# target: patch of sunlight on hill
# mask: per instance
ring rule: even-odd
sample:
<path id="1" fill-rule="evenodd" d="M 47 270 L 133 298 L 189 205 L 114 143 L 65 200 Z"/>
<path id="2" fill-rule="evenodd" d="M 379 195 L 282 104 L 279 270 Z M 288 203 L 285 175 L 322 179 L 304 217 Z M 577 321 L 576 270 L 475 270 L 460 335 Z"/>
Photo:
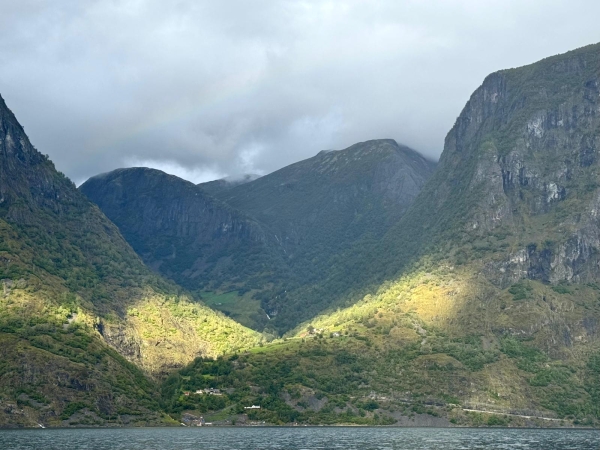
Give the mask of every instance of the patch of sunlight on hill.
<path id="1" fill-rule="evenodd" d="M 415 320 L 424 324 L 445 328 L 452 323 L 468 302 L 477 296 L 479 289 L 473 276 L 465 269 L 459 270 L 445 266 L 435 271 L 416 271 L 405 275 L 396 281 L 384 283 L 373 295 L 369 294 L 352 306 L 334 311 L 328 311 L 295 329 L 291 334 L 297 336 L 305 336 L 308 325 L 327 332 L 340 332 L 356 326 L 369 328 L 388 327 L 390 334 L 407 333 L 399 330 L 409 324 L 411 329 Z"/>
<path id="2" fill-rule="evenodd" d="M 94 320 L 78 306 L 76 297 L 60 288 L 50 276 L 44 284 L 45 290 L 38 289 L 39 280 L 34 277 L 16 281 L 2 280 L 0 300 L 0 345 L 3 349 L 0 364 L 0 400 L 4 406 L 0 414 L 0 426 L 35 426 L 39 423 L 64 427 L 73 415 L 72 424 L 99 425 L 110 423 L 123 423 L 123 414 L 132 419 L 124 419 L 130 424 L 164 423 L 156 397 L 154 384 L 135 366 L 126 360 L 107 344 L 93 327 L 88 325 Z"/>
<path id="3" fill-rule="evenodd" d="M 123 332 L 139 345 L 139 354 L 135 358 L 140 366 L 152 373 L 164 371 L 169 368 L 187 364 L 197 357 L 202 356 L 211 358 L 249 348 L 257 345 L 263 340 L 259 333 L 244 327 L 220 313 L 214 311 L 202 304 L 191 301 L 187 296 L 167 296 L 156 293 L 148 288 L 141 297 L 129 307 L 124 321 L 107 322 L 105 328 L 106 339 L 119 339 Z"/>

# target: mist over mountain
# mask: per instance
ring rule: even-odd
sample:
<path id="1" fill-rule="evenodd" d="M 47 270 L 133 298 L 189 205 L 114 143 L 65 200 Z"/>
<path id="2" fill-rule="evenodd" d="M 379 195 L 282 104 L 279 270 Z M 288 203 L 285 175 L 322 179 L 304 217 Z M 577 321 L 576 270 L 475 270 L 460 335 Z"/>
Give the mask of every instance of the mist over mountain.
<path id="1" fill-rule="evenodd" d="M 253 181 L 260 177 L 260 175 L 252 174 L 246 174 L 239 177 L 229 177 L 215 180 L 198 184 L 203 190 L 212 195 L 214 195 L 225 190 L 228 190 L 240 185 Z"/>

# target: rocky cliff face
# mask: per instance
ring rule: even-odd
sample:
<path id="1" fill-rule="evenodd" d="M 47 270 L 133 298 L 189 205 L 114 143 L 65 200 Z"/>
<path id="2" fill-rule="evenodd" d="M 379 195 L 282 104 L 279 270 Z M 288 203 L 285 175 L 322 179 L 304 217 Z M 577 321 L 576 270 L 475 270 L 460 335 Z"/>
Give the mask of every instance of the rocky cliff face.
<path id="1" fill-rule="evenodd" d="M 482 236 L 498 232 L 509 232 L 519 236 L 520 241 L 509 255 L 489 264 L 487 274 L 504 286 L 525 277 L 552 283 L 563 281 L 589 282 L 600 277 L 597 252 L 600 247 L 598 213 L 600 198 L 598 171 L 598 153 L 600 146 L 600 46 L 594 45 L 517 69 L 503 71 L 490 75 L 472 96 L 447 138 L 440 166 L 446 177 L 438 189 L 440 202 L 449 200 L 443 191 L 469 198 L 479 197 L 471 206 L 464 227 L 471 235 Z"/>
<path id="2" fill-rule="evenodd" d="M 55 171 L 52 163 L 32 146 L 25 134 L 23 129 L 6 105 L 4 101 L 0 96 L 0 214 L 6 219 L 24 224 L 36 221 L 35 208 L 46 208 L 58 214 L 65 211 L 72 203 L 81 203 L 82 199 L 72 188 L 72 184 L 65 176 Z"/>

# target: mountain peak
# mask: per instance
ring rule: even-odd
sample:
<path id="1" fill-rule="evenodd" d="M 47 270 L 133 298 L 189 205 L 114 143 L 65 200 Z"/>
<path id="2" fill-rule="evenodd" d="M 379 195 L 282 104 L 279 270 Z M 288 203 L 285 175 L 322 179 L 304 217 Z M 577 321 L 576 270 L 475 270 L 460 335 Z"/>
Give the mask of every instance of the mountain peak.
<path id="1" fill-rule="evenodd" d="M 8 107 L 0 95 L 0 130 L 3 139 L 0 143 L 1 155 L 6 164 L 12 165 L 13 164 L 35 164 L 48 159 L 34 149 L 25 133 L 24 129 L 18 121 L 13 113 Z M 16 158 L 9 164 L 8 158 Z"/>
<path id="2" fill-rule="evenodd" d="M 113 178 L 118 176 L 129 175 L 134 175 L 148 177 L 172 177 L 181 178 L 169 174 L 159 169 L 152 168 L 140 166 L 138 167 L 134 167 L 118 168 L 111 171 L 98 174 L 89 178 L 92 179 L 96 179 Z"/>

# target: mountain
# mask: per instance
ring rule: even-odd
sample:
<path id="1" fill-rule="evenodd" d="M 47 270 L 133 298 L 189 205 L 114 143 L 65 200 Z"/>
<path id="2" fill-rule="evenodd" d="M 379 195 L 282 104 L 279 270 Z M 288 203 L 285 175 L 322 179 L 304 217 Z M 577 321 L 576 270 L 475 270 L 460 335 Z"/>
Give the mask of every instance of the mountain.
<path id="1" fill-rule="evenodd" d="M 574 416 L 593 413 L 594 392 L 587 386 L 598 348 L 599 296 L 597 201 L 600 195 L 598 180 L 600 55 L 600 45 L 595 44 L 521 68 L 501 71 L 488 76 L 473 94 L 448 135 L 438 169 L 403 218 L 383 238 L 380 245 L 360 256 L 375 263 L 372 274 L 346 273 L 343 278 L 353 280 L 355 286 L 368 284 L 380 297 L 373 305 L 385 298 L 389 301 L 396 296 L 398 272 L 411 282 L 412 307 L 429 323 L 458 335 L 475 334 L 502 349 L 503 340 L 515 338 L 524 351 L 515 359 L 520 368 L 530 365 L 504 387 L 506 397 L 514 395 L 518 385 L 525 391 L 545 376 L 551 389 L 527 395 L 556 411 L 578 411 Z M 546 361 L 546 366 L 526 360 L 525 352 Z M 561 373 L 561 367 L 570 367 L 575 375 Z"/>
<path id="2" fill-rule="evenodd" d="M 336 152 L 326 152 L 240 186 L 207 190 L 157 171 L 131 168 L 94 178 L 83 189 L 107 211 L 149 265 L 199 292 L 206 300 L 248 318 L 263 311 L 273 317 L 266 327 L 286 334 L 270 342 L 203 305 L 175 285 L 148 271 L 116 227 L 34 148 L 2 100 L 0 107 L 0 273 L 4 291 L 0 301 L 0 341 L 4 345 L 0 371 L 0 424 L 83 425 L 165 423 L 165 413 L 180 422 L 201 416 L 218 423 L 391 424 L 443 426 L 600 426 L 600 249 L 598 212 L 600 195 L 600 43 L 523 67 L 492 73 L 471 96 L 448 135 L 437 169 L 415 153 L 391 141 L 370 141 Z"/>
<path id="3" fill-rule="evenodd" d="M 148 270 L 111 222 L 62 174 L 56 170 L 50 160 L 31 145 L 22 127 L 0 96 L 0 279 L 3 287 L 0 302 L 0 341 L 3 347 L 3 357 L 0 363 L 0 425 L 36 426 L 40 423 L 53 425 L 118 423 L 123 424 L 164 423 L 156 392 L 155 377 L 188 363 L 198 356 L 214 356 L 256 344 L 260 340 L 257 335 L 196 301 L 171 283 L 161 279 Z"/>
<path id="4" fill-rule="evenodd" d="M 600 295 L 598 202 L 600 198 L 600 43 L 524 66 L 491 74 L 473 94 L 447 136 L 439 165 L 404 215 L 376 242 L 359 240 L 341 252 L 323 280 L 298 292 L 307 304 L 325 296 L 335 306 L 311 318 L 262 353 L 244 355 L 222 362 L 231 369 L 217 387 L 240 389 L 242 405 L 251 401 L 266 406 L 250 415 L 253 420 L 318 423 L 406 423 L 439 424 L 525 426 L 600 425 Z M 175 411 L 183 402 L 177 398 L 178 389 L 192 387 L 211 366 L 210 362 L 196 361 L 163 386 L 164 395 L 172 399 L 169 407 Z M 241 390 L 250 379 L 253 390 Z"/>
<path id="5" fill-rule="evenodd" d="M 341 151 L 324 151 L 313 157 L 254 180 L 218 188 L 214 182 L 196 185 L 151 169 L 122 169 L 90 179 L 79 188 L 119 227 L 125 237 L 146 263 L 188 289 L 200 290 L 207 301 L 246 325 L 286 331 L 329 305 L 328 296 L 308 304 L 292 293 L 300 287 L 318 283 L 327 273 L 336 255 L 358 241 L 376 241 L 402 216 L 436 166 L 414 151 L 391 140 L 379 140 L 360 143 Z"/>
<path id="6" fill-rule="evenodd" d="M 251 255 L 268 254 L 271 241 L 260 224 L 251 218 L 229 207 L 206 193 L 194 184 L 158 170 L 143 168 L 120 169 L 93 177 L 80 186 L 80 190 L 96 203 L 111 220 L 118 225 L 124 236 L 148 265 L 183 285 L 197 289 L 213 283 L 235 285 L 237 277 L 249 268 L 241 265 L 240 261 L 247 262 Z M 265 269 L 266 262 L 253 269 L 256 273 Z M 221 279 L 224 272 L 230 275 L 227 279 Z"/>
<path id="7" fill-rule="evenodd" d="M 599 276 L 595 253 L 598 247 L 596 214 L 598 126 L 598 44 L 520 68 L 501 71 L 488 76 L 472 96 L 447 137 L 438 168 L 408 212 L 387 234 L 371 254 L 379 254 L 373 273 L 351 276 L 357 285 L 380 283 L 424 257 L 448 259 L 456 264 L 481 263 L 486 278 L 499 287 L 505 287 L 524 278 L 555 284 L 561 282 L 594 282 Z"/>

